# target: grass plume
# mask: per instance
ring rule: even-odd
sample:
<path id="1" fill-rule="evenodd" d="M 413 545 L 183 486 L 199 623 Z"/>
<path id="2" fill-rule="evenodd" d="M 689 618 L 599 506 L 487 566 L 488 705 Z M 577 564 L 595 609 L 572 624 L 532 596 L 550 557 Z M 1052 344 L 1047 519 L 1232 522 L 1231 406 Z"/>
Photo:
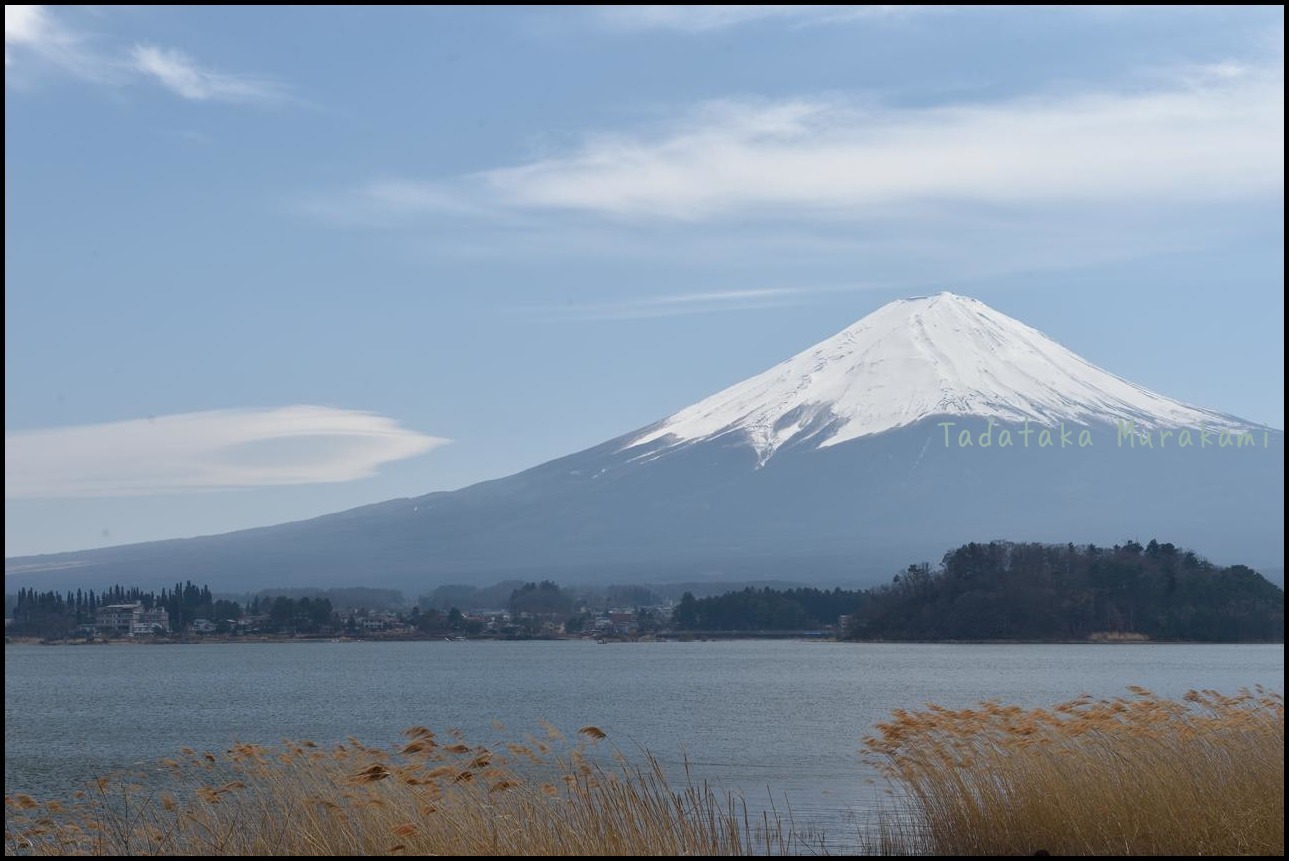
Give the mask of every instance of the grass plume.
<path id="1" fill-rule="evenodd" d="M 635 766 L 623 756 L 601 757 L 592 749 L 605 734 L 595 726 L 581 729 L 588 740 L 553 753 L 548 742 L 512 743 L 510 755 L 458 739 L 441 745 L 427 727 L 412 727 L 400 750 L 390 752 L 352 740 L 325 750 L 310 742 L 285 742 L 279 748 L 240 743 L 222 754 L 189 752 L 163 763 L 165 786 L 102 778 L 68 805 L 39 801 L 21 793 L 6 797 L 5 855 L 678 855 L 786 854 L 789 839 L 777 822 L 752 820 L 739 800 L 688 778 L 676 789 L 655 758 L 648 754 Z"/>
<path id="2" fill-rule="evenodd" d="M 952 710 L 933 705 L 916 712 L 898 711 L 866 741 L 867 752 L 896 784 L 897 808 L 882 819 L 878 840 L 882 854 L 985 855 L 1031 855 L 1042 849 L 1053 855 L 1283 855 L 1284 697 L 1259 688 L 1228 697 L 1213 691 L 1192 691 L 1179 701 L 1162 698 L 1135 686 L 1127 697 L 1098 700 L 1085 697 L 1050 708 L 1025 709 L 988 702 L 974 708 Z"/>
<path id="3" fill-rule="evenodd" d="M 6 794 L 5 855 L 721 855 L 825 853 L 823 837 L 808 839 L 772 814 L 752 818 L 737 797 L 696 781 L 687 768 L 678 784 L 647 751 L 633 761 L 603 746 L 604 730 L 588 724 L 569 739 L 547 724 L 543 736 L 485 746 L 420 726 L 409 728 L 397 750 L 369 747 L 353 739 L 326 749 L 305 740 L 272 747 L 241 743 L 220 754 L 187 749 L 136 779 L 100 778 L 64 801 L 43 801 L 21 793 Z M 1096 700 L 1087 696 L 1049 708 L 1030 709 L 990 702 L 957 711 L 933 705 L 918 711 L 898 710 L 866 740 L 866 755 L 895 784 L 895 806 L 877 819 L 866 850 L 882 855 L 1168 855 L 1283 855 L 1283 696 L 1258 688 L 1231 696 L 1196 690 L 1175 701 L 1132 687 L 1128 696 Z"/>

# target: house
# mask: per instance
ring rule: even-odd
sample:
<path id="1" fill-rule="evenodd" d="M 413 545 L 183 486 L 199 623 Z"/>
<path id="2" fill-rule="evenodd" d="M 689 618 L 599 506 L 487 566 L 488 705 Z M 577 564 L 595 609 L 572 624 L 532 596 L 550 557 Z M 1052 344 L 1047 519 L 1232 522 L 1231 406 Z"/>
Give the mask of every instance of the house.
<path id="1" fill-rule="evenodd" d="M 257 633 L 268 628 L 270 623 L 270 618 L 268 614 L 259 614 L 257 615 L 248 615 L 236 620 L 234 626 L 237 631 L 243 633 Z"/>
<path id="2" fill-rule="evenodd" d="M 406 627 L 398 613 L 387 611 L 373 611 L 367 611 L 366 616 L 357 620 L 359 626 L 362 630 L 371 632 L 380 631 L 403 631 Z"/>
<path id="3" fill-rule="evenodd" d="M 627 635 L 637 633 L 637 618 L 634 610 L 608 610 L 595 620 L 592 627 L 595 632 L 601 634 Z"/>
<path id="4" fill-rule="evenodd" d="M 164 608 L 158 607 L 148 609 L 141 602 L 107 605 L 97 607 L 94 626 L 97 632 L 104 634 L 124 634 L 129 636 L 146 635 L 170 632 L 168 612 Z"/>
<path id="5" fill-rule="evenodd" d="M 95 627 L 100 633 L 111 634 L 128 634 L 133 620 L 135 609 L 141 609 L 141 604 L 137 603 L 121 604 L 104 605 L 97 608 L 95 618 Z"/>
<path id="6" fill-rule="evenodd" d="M 195 619 L 190 626 L 191 630 L 194 634 L 214 634 L 217 630 L 217 625 L 212 621 L 205 619 Z"/>
<path id="7" fill-rule="evenodd" d="M 131 636 L 140 635 L 163 634 L 170 633 L 170 629 L 168 611 L 163 608 L 158 607 L 151 609 L 144 609 L 141 604 L 132 621 L 130 632 Z"/>
<path id="8" fill-rule="evenodd" d="M 610 610 L 607 615 L 612 627 L 613 634 L 628 634 L 635 633 L 637 625 L 636 613 L 632 610 Z"/>

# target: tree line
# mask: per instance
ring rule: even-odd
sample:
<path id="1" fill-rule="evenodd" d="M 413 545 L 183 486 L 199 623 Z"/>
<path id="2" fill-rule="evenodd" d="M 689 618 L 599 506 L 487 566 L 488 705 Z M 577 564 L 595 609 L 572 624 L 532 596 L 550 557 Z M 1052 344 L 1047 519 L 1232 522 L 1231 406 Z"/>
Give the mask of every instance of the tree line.
<path id="1" fill-rule="evenodd" d="M 924 564 L 911 566 L 888 585 L 867 591 L 856 609 L 846 636 L 856 639 L 946 640 L 1083 640 L 1098 634 L 1136 634 L 1154 639 L 1211 642 L 1283 642 L 1285 592 L 1245 565 L 1218 566 L 1190 551 L 1152 539 L 1146 546 L 1134 541 L 1109 547 L 1000 542 L 967 544 L 947 553 L 937 571 Z"/>
<path id="2" fill-rule="evenodd" d="M 813 588 L 797 588 L 782 590 L 749 587 L 742 590 L 699 599 L 687 591 L 673 610 L 672 625 L 674 629 L 686 631 L 777 631 L 817 629 L 835 624 L 840 616 L 854 612 L 863 596 L 863 592 L 837 588 L 830 591 Z"/>
<path id="3" fill-rule="evenodd" d="M 1144 545 L 1134 541 L 1108 547 L 1003 542 L 969 543 L 947 553 L 935 570 L 927 563 L 907 566 L 889 584 L 865 590 L 750 587 L 700 599 L 685 591 L 670 618 L 637 607 L 637 629 L 716 632 L 809 630 L 838 626 L 839 635 L 854 640 L 1084 640 L 1101 635 L 1138 635 L 1157 640 L 1221 642 L 1283 642 L 1284 591 L 1244 565 L 1218 566 L 1188 550 L 1153 540 Z M 213 596 L 209 587 L 187 582 L 157 592 L 114 586 L 106 590 L 40 591 L 25 588 L 6 599 L 10 635 L 55 639 L 71 636 L 93 625 L 100 606 L 140 602 L 145 608 L 165 607 L 173 631 L 185 631 L 198 619 L 210 620 L 221 633 L 238 629 L 239 620 L 254 619 L 254 631 L 279 634 L 329 634 L 358 631 L 361 625 L 353 613 L 341 617 L 329 597 L 263 594 L 240 602 Z M 509 609 L 519 624 L 563 623 L 569 631 L 585 626 L 592 617 L 585 602 L 549 581 L 528 584 L 513 580 L 488 598 Z M 445 611 L 431 605 L 396 618 L 421 634 L 478 633 L 484 624 L 452 606 Z M 655 598 L 644 589 L 612 596 L 620 600 Z"/>
<path id="4" fill-rule="evenodd" d="M 673 611 L 672 627 L 682 631 L 740 631 L 801 630 L 839 625 L 839 635 L 854 640 L 946 640 L 1079 641 L 1103 635 L 1137 635 L 1156 640 L 1215 642 L 1283 642 L 1284 592 L 1245 565 L 1218 566 L 1187 550 L 1153 540 L 1144 546 L 1134 540 L 1110 547 L 1003 542 L 969 543 L 947 553 L 937 569 L 925 563 L 909 566 L 886 585 L 864 590 L 748 588 L 702 599 L 686 593 Z"/>
<path id="5" fill-rule="evenodd" d="M 146 609 L 162 608 L 167 611 L 172 631 L 186 631 L 198 618 L 210 621 L 220 631 L 232 631 L 240 619 L 251 617 L 261 619 L 267 631 L 283 633 L 317 633 L 329 630 L 341 624 L 328 598 L 253 597 L 244 605 L 237 601 L 215 597 L 208 586 L 199 586 L 189 581 L 156 591 L 117 585 L 104 590 L 45 591 L 23 588 L 7 604 L 12 619 L 5 632 L 10 635 L 56 639 L 71 636 L 94 625 L 99 608 L 115 605 L 140 603 Z"/>

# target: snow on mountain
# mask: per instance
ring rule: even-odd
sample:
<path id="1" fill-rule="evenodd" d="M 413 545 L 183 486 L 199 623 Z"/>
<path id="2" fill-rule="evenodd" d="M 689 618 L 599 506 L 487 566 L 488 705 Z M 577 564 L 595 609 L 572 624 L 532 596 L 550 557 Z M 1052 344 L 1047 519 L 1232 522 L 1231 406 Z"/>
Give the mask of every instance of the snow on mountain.
<path id="1" fill-rule="evenodd" d="M 763 372 L 676 413 L 625 443 L 623 450 L 655 443 L 665 448 L 737 433 L 757 450 L 762 464 L 788 442 L 806 442 L 821 448 L 902 427 L 931 416 L 969 416 L 1009 423 L 1029 421 L 1043 424 L 1133 421 L 1139 430 L 1178 427 L 1244 430 L 1250 426 L 1231 416 L 1195 407 L 1150 391 L 1097 367 L 1034 329 L 971 298 L 944 292 L 933 296 L 898 300 L 886 305 L 832 337 Z M 658 453 L 659 446 L 653 444 L 643 457 Z"/>
<path id="2" fill-rule="evenodd" d="M 954 545 L 992 539 L 1108 544 L 1128 538 L 1174 540 L 1216 559 L 1283 567 L 1284 505 L 1283 432 L 1257 433 L 1257 446 L 1135 449 L 1117 445 L 1103 426 L 1104 443 L 1086 449 L 992 448 L 967 451 L 941 444 L 933 422 L 958 416 L 975 431 L 987 420 L 1097 424 L 1131 418 L 1140 429 L 1239 427 L 1238 420 L 1154 394 L 1095 367 L 1036 331 L 973 300 L 945 294 L 893 303 L 786 362 L 651 426 L 519 472 L 457 490 L 383 502 L 310 520 L 219 535 L 6 560 L 6 588 L 104 588 L 113 582 L 157 589 L 181 575 L 231 593 L 275 587 L 384 586 L 415 595 L 444 584 L 486 585 L 509 579 L 579 583 L 749 582 L 780 579 L 816 585 L 881 583 L 913 561 L 938 559 Z"/>

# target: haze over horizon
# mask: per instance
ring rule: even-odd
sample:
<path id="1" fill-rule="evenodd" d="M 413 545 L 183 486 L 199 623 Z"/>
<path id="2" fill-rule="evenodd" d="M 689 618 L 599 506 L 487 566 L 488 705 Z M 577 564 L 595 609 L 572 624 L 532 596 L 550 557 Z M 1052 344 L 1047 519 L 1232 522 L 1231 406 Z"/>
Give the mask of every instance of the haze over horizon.
<path id="1" fill-rule="evenodd" d="M 1117 375 L 1180 402 L 1283 428 L 1283 8 L 683 7 L 380 9 L 91 8 L 6 6 L 6 556 L 66 551 L 275 524 L 505 476 L 649 425 L 800 352 L 893 300 L 948 290 L 976 298 Z"/>

